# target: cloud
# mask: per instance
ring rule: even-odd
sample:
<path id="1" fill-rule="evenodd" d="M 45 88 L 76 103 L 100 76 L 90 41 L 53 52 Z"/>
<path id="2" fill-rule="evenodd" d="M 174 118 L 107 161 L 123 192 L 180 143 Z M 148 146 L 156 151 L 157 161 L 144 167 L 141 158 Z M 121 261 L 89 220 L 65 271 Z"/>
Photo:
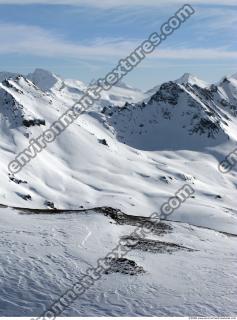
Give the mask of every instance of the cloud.
<path id="1" fill-rule="evenodd" d="M 191 60 L 210 60 L 231 59 L 237 59 L 237 51 L 226 51 L 225 48 L 192 48 L 188 49 L 175 49 L 163 50 L 159 50 L 156 52 L 155 57 L 164 59 Z"/>
<path id="2" fill-rule="evenodd" d="M 157 7 L 170 5 L 175 4 L 183 4 L 183 0 L 148 0 L 150 1 L 144 0 L 129 0 L 131 1 L 125 0 L 0 0 L 0 4 L 16 4 L 20 5 L 35 4 L 67 5 L 78 5 L 98 7 L 106 8 L 119 7 L 123 6 L 126 7 L 138 6 L 151 7 Z M 223 4 L 223 0 L 189 0 L 189 4 L 198 5 L 228 5 L 235 6 L 237 5 L 236 0 L 226 0 Z"/>
<path id="3" fill-rule="evenodd" d="M 116 39 L 97 39 L 90 43 L 76 43 L 68 41 L 56 34 L 39 27 L 34 26 L 11 24 L 0 24 L 0 54 L 21 54 L 42 57 L 47 57 L 72 58 L 99 61 L 99 60 L 112 61 L 122 58 L 129 54 L 143 41 L 141 40 L 125 40 L 120 38 Z M 222 59 L 237 59 L 237 51 L 228 51 L 226 47 L 214 48 L 176 48 L 161 49 L 159 47 L 151 56 L 152 59 L 171 59 L 184 60 L 197 59 L 201 60 L 206 59 L 213 59 L 217 60 Z"/>
<path id="4" fill-rule="evenodd" d="M 203 7 L 197 10 L 195 18 L 197 19 L 198 23 L 195 23 L 195 28 L 203 31 L 203 27 L 207 26 L 205 32 L 213 30 L 218 32 L 220 31 L 223 33 L 228 30 L 225 29 L 236 31 L 237 31 L 237 18 L 236 9 L 232 7 L 225 8 L 217 7 L 208 8 L 208 10 L 207 10 Z"/>
<path id="5" fill-rule="evenodd" d="M 110 39 L 104 40 L 98 39 L 91 43 L 87 44 L 76 44 L 64 39 L 58 35 L 35 26 L 10 24 L 0 24 L 0 54 L 29 54 L 37 56 L 78 58 L 83 57 L 98 57 L 117 56 L 121 53 L 126 52 L 127 48 L 131 47 L 131 42 L 118 39 Z"/>

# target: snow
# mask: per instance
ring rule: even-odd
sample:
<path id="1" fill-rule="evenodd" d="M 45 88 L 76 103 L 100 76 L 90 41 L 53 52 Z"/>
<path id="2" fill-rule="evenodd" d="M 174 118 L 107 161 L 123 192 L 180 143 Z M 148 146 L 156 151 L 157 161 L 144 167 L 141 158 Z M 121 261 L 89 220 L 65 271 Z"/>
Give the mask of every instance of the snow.
<path id="1" fill-rule="evenodd" d="M 196 250 L 192 252 L 178 251 L 171 254 L 165 253 L 156 253 L 139 250 L 132 250 L 127 254 L 127 258 L 131 259 L 144 268 L 145 274 L 131 276 L 118 273 L 105 275 L 82 296 L 66 309 L 62 315 L 69 316 L 234 316 L 236 312 L 236 303 L 237 289 L 233 279 L 237 277 L 236 245 L 236 238 L 210 230 L 194 227 L 186 224 L 170 223 L 173 231 L 163 235 L 151 234 L 146 238 L 178 244 Z M 47 214 L 25 214 L 9 209 L 0 209 L 0 228 L 1 236 L 0 245 L 1 255 L 0 276 L 0 316 L 38 316 L 76 282 L 89 267 L 96 266 L 96 260 L 103 257 L 115 247 L 122 236 L 128 235 L 134 230 L 134 226 L 118 225 L 110 218 L 94 212 L 82 213 L 68 213 L 55 215 Z"/>
<path id="2" fill-rule="evenodd" d="M 42 69 L 37 69 L 32 73 L 27 75 L 27 78 L 30 80 L 43 91 L 48 91 L 54 89 L 59 89 L 62 85 L 62 81 L 59 77 L 52 73 L 46 70 Z"/>
<path id="3" fill-rule="evenodd" d="M 78 301 L 66 311 L 65 315 L 87 316 L 94 315 L 182 315 L 226 316 L 235 314 L 236 291 L 233 280 L 236 276 L 236 237 L 237 233 L 236 188 L 236 167 L 226 175 L 218 171 L 219 162 L 236 148 L 237 124 L 237 82 L 234 76 L 222 79 L 218 84 L 208 85 L 194 76 L 186 74 L 178 80 L 162 84 L 148 94 L 121 83 L 102 95 L 102 100 L 84 114 L 18 174 L 13 176 L 8 173 L 8 163 L 29 144 L 29 140 L 38 136 L 56 120 L 83 95 L 88 86 L 79 80 L 65 79 L 44 70 L 38 69 L 29 75 L 0 74 L 0 169 L 2 174 L 0 188 L 0 203 L 10 208 L 0 208 L 0 251 L 2 258 L 0 268 L 0 314 L 6 316 L 41 314 L 48 305 L 68 288 L 79 274 L 114 247 L 122 236 L 127 235 L 133 230 L 133 226 L 115 224 L 111 219 L 93 211 L 83 213 L 41 214 L 24 215 L 10 207 L 47 209 L 49 202 L 59 209 L 91 209 L 104 206 L 119 209 L 128 215 L 147 217 L 156 211 L 185 184 L 190 184 L 195 191 L 194 195 L 169 217 L 173 232 L 162 236 L 150 235 L 152 239 L 172 242 L 198 250 L 193 252 L 178 251 L 172 254 L 158 254 L 136 250 L 131 251 L 127 256 L 145 269 L 146 274 L 133 277 L 117 274 L 106 275 Z M 41 121 L 41 125 L 26 127 L 24 121 Z"/>
<path id="4" fill-rule="evenodd" d="M 196 85 L 200 87 L 201 88 L 205 88 L 209 86 L 210 85 L 206 82 L 189 73 L 185 73 L 182 77 L 176 80 L 175 82 L 179 84 L 186 84 L 188 83 L 192 85 Z"/>
<path id="5" fill-rule="evenodd" d="M 234 79 L 237 80 L 237 73 L 234 74 L 230 77 Z"/>
<path id="6" fill-rule="evenodd" d="M 4 72 L 0 72 L 0 80 L 1 82 L 6 79 L 9 78 L 11 78 L 12 76 L 12 78 L 17 76 L 17 74 L 15 73 L 10 72 L 6 72 L 2 71 Z"/>
<path id="7" fill-rule="evenodd" d="M 193 179 L 196 196 L 193 200 L 195 208 L 212 206 L 220 216 L 225 215 L 235 209 L 234 201 L 236 169 L 226 176 L 217 171 L 218 163 L 235 148 L 237 127 L 235 114 L 231 105 L 237 97 L 233 82 L 219 86 L 217 92 L 211 93 L 209 89 L 177 84 L 173 82 L 162 85 L 159 91 L 145 104 L 130 104 L 125 108 L 115 105 L 109 106 L 104 114 L 100 112 L 101 108 L 100 103 L 83 115 L 29 164 L 15 178 L 28 182 L 17 184 L 10 180 L 7 167 L 9 162 L 28 145 L 30 139 L 39 135 L 47 128 L 81 96 L 84 89 L 82 82 L 67 82 L 70 86 L 77 85 L 81 92 L 71 94 L 67 87 L 62 91 L 54 88 L 45 93 L 24 77 L 20 76 L 18 78 L 9 80 L 9 85 L 3 82 L 0 86 L 1 111 L 0 122 L 1 140 L 0 145 L 2 181 L 0 188 L 0 203 L 15 206 L 38 208 L 45 208 L 45 200 L 53 202 L 57 208 L 76 209 L 81 206 L 85 208 L 92 208 L 96 206 L 113 206 L 131 214 L 149 215 L 180 188 L 185 182 L 180 175 L 190 175 Z M 23 127 L 22 116 L 26 119 L 38 119 L 45 120 L 47 126 Z M 199 124 L 203 118 L 208 124 L 215 127 L 214 131 Z M 124 97 L 128 94 L 127 89 L 117 88 L 113 89 L 117 96 L 124 90 Z M 171 176 L 172 180 L 167 184 L 162 181 L 162 176 Z M 32 196 L 32 201 L 26 201 L 18 195 L 28 195 Z M 99 143 L 105 138 L 108 146 Z M 222 99 L 226 101 L 226 108 L 221 103 Z M 215 199 L 218 194 L 222 199 Z M 111 105 L 108 99 L 106 105 Z"/>
<path id="8" fill-rule="evenodd" d="M 201 88 L 206 88 L 210 86 L 208 83 L 189 73 L 184 73 L 181 77 L 173 81 L 178 84 L 185 85 L 189 84 L 192 85 L 196 85 L 200 87 Z M 147 91 L 146 94 L 149 98 L 150 97 L 156 93 L 158 91 L 159 91 L 161 85 L 158 85 L 153 88 Z"/>

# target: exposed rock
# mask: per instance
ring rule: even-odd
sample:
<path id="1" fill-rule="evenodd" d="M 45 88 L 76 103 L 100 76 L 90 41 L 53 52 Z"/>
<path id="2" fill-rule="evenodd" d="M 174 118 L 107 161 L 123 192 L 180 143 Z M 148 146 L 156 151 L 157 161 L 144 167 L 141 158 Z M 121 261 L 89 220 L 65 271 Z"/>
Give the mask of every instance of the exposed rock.
<path id="1" fill-rule="evenodd" d="M 174 252 L 182 250 L 185 251 L 191 252 L 196 251 L 196 250 L 178 244 L 167 242 L 162 241 L 139 238 L 129 237 L 123 237 L 122 239 L 126 241 L 128 241 L 126 247 L 131 249 L 138 250 L 155 253 L 167 253 L 171 254 Z"/>
<path id="2" fill-rule="evenodd" d="M 99 143 L 104 145 L 107 146 L 108 146 L 108 144 L 106 140 L 107 139 L 98 139 L 98 141 Z"/>
<path id="3" fill-rule="evenodd" d="M 47 199 L 44 203 L 44 205 L 48 207 L 48 208 L 55 209 L 56 209 L 54 203 L 50 201 L 47 201 Z"/>
<path id="4" fill-rule="evenodd" d="M 114 258 L 110 259 L 110 269 L 106 271 L 105 270 L 105 274 L 115 273 L 119 273 L 129 275 L 136 275 L 145 273 L 145 271 L 143 268 L 143 267 L 137 265 L 135 261 L 129 259 L 123 258 Z"/>
<path id="5" fill-rule="evenodd" d="M 46 124 L 45 120 L 38 119 L 34 119 L 26 120 L 28 119 L 23 119 L 23 125 L 26 127 L 39 126 L 43 125 L 44 127 Z"/>
<path id="6" fill-rule="evenodd" d="M 15 178 L 14 176 L 9 174 L 9 177 L 10 181 L 11 181 L 17 184 L 27 184 L 27 181 L 26 181 L 19 179 Z"/>
<path id="7" fill-rule="evenodd" d="M 17 193 L 19 197 L 20 197 L 26 201 L 31 201 L 32 199 L 31 195 L 27 194 L 25 194 Z"/>
<path id="8" fill-rule="evenodd" d="M 129 225 L 133 226 L 142 227 L 148 222 L 151 227 L 151 233 L 158 235 L 161 235 L 169 233 L 174 229 L 167 223 L 161 222 L 157 219 L 157 221 L 155 221 L 149 217 L 145 217 L 128 215 L 124 213 L 117 209 L 115 209 L 108 207 L 102 207 L 100 208 L 93 209 L 97 212 L 103 213 L 105 216 L 109 216 L 111 218 L 117 223 L 121 225 Z"/>

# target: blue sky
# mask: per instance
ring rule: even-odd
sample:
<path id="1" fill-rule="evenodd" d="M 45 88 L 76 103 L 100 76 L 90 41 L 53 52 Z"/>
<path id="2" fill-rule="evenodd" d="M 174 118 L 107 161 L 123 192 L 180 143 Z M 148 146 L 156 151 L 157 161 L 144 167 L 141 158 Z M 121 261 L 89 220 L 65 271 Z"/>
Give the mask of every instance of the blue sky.
<path id="1" fill-rule="evenodd" d="M 155 31 L 159 31 L 160 26 L 181 7 L 184 3 L 179 0 L 65 0 L 0 0 L 0 70 L 27 73 L 38 67 L 50 70 L 65 77 L 79 79 L 87 83 L 94 79 L 102 77 L 114 67 L 119 59 L 125 57 L 142 41 Z M 160 46 L 157 51 L 145 60 L 138 68 L 128 75 L 125 81 L 132 85 L 146 90 L 163 81 L 179 78 L 184 72 L 190 72 L 207 81 L 216 81 L 224 75 L 237 72 L 237 46 L 236 42 L 237 26 L 237 2 L 232 0 L 190 0 L 189 3 L 196 9 L 196 14 Z"/>

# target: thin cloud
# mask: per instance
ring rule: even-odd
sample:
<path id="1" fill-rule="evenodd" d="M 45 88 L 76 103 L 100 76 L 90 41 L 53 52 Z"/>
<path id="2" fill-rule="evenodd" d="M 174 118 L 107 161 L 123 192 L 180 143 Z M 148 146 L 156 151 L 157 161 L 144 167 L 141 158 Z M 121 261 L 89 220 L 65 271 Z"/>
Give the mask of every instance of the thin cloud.
<path id="1" fill-rule="evenodd" d="M 24 54 L 42 57 L 53 57 L 70 58 L 98 60 L 119 59 L 127 55 L 140 44 L 142 40 L 106 39 L 98 39 L 90 43 L 73 43 L 64 39 L 56 34 L 45 30 L 42 28 L 34 26 L 10 24 L 0 24 L 0 54 Z M 151 56 L 151 58 L 166 59 L 174 59 L 181 60 L 185 59 L 189 60 L 198 59 L 202 60 L 205 59 L 237 59 L 237 51 L 229 51 L 225 48 L 179 48 L 157 49 Z"/>
<path id="2" fill-rule="evenodd" d="M 210 60 L 237 59 L 237 51 L 227 51 L 223 48 L 191 48 L 187 49 L 175 49 L 163 50 L 159 50 L 155 53 L 155 57 L 158 58 L 166 59 L 189 60 Z"/>

